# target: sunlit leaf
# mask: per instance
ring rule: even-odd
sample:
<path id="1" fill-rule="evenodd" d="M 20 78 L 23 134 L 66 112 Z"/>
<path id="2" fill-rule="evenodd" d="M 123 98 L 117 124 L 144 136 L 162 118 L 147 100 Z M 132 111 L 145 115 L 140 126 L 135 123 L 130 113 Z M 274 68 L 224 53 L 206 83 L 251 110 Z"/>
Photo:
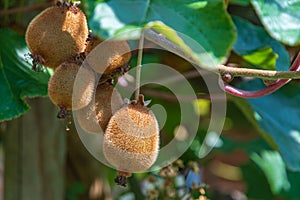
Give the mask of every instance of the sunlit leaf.
<path id="1" fill-rule="evenodd" d="M 280 153 L 287 166 L 287 168 L 293 171 L 300 171 L 300 130 L 300 123 L 298 122 L 300 115 L 299 103 L 300 99 L 300 86 L 293 84 L 288 84 L 279 90 L 269 95 L 263 97 L 250 99 L 245 99 L 250 105 L 253 110 L 253 112 L 248 111 L 248 115 L 252 115 L 255 119 L 262 130 L 271 137 L 278 147 Z M 247 90 L 252 90 L 255 88 L 263 87 L 263 82 L 256 80 L 244 83 L 241 87 Z"/>
<path id="2" fill-rule="evenodd" d="M 275 69 L 275 65 L 277 70 L 288 70 L 290 63 L 289 59 L 289 55 L 282 44 L 270 37 L 263 28 L 256 26 L 245 20 L 238 17 L 233 17 L 233 20 L 237 28 L 238 38 L 236 42 L 233 47 L 233 49 L 237 54 L 241 56 L 246 60 L 260 68 L 265 69 Z"/>
<path id="3" fill-rule="evenodd" d="M 49 77 L 50 77 L 48 73 L 44 73 L 42 72 L 38 73 L 31 70 L 31 66 L 25 62 L 24 58 L 24 54 L 29 52 L 28 51 L 25 44 L 24 37 L 19 35 L 13 31 L 5 29 L 0 29 L 0 41 L 1 45 L 0 54 L 0 92 L 1 96 L 0 103 L 0 121 L 7 120 L 17 117 L 25 113 L 29 109 L 29 105 L 23 100 L 27 97 L 32 98 L 32 97 L 45 96 L 47 95 L 47 86 Z"/>
<path id="4" fill-rule="evenodd" d="M 105 38 L 120 34 L 120 30 L 127 31 L 136 28 L 141 28 L 150 22 L 159 21 L 178 32 L 187 36 L 184 41 L 197 56 L 200 63 L 205 64 L 212 68 L 217 64 L 225 61 L 229 51 L 235 40 L 236 34 L 233 24 L 225 8 L 224 2 L 220 0 L 205 1 L 185 0 L 168 0 L 164 1 L 156 0 L 151 1 L 141 0 L 112 0 L 97 5 L 89 22 L 91 29 L 96 33 Z M 200 47 L 195 48 L 196 45 L 186 42 L 187 38 L 196 42 Z M 211 56 L 210 63 L 207 63 L 208 56 Z"/>
<path id="5" fill-rule="evenodd" d="M 257 14 L 264 26 L 270 35 L 274 38 L 288 45 L 294 46 L 300 44 L 300 17 L 299 13 L 300 7 L 300 0 L 274 0 L 270 1 L 260 0 L 251 0 L 251 2 L 256 11 Z"/>

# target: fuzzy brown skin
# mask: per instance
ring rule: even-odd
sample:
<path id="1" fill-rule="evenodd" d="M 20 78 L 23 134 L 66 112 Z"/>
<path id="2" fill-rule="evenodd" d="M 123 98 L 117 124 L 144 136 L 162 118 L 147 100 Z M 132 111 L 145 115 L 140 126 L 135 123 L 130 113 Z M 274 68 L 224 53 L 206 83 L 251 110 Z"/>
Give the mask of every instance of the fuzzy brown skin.
<path id="1" fill-rule="evenodd" d="M 90 103 L 94 91 L 95 83 L 95 77 L 94 72 L 86 68 L 81 68 L 80 70 L 80 65 L 73 63 L 62 63 L 55 71 L 55 72 L 49 81 L 48 86 L 48 94 L 52 102 L 59 107 L 68 110 L 77 110 L 86 106 Z M 77 79 L 76 76 L 79 71 L 80 75 Z M 76 78 L 76 84 L 74 86 L 75 80 Z"/>
<path id="2" fill-rule="evenodd" d="M 138 172 L 146 170 L 151 167 L 157 158 L 159 146 L 159 130 L 157 121 L 152 111 L 148 108 L 138 104 L 133 105 L 128 105 L 123 107 L 114 114 L 110 120 L 104 135 L 103 146 L 103 152 L 109 163 L 121 171 L 130 172 Z"/>
<path id="3" fill-rule="evenodd" d="M 131 57 L 130 47 L 126 41 L 115 41 L 107 40 L 94 48 L 92 52 L 89 53 L 86 59 L 86 60 L 91 67 L 97 72 L 101 74 L 108 74 L 112 72 L 118 68 L 128 63 Z"/>
<path id="4" fill-rule="evenodd" d="M 91 38 L 86 42 L 85 55 L 88 55 L 96 46 L 97 48 L 97 44 L 98 46 L 103 40 L 98 37 L 98 36 L 94 36 Z"/>
<path id="5" fill-rule="evenodd" d="M 33 56 L 40 56 L 42 59 L 40 64 L 52 68 L 56 68 L 62 63 L 75 57 L 79 53 L 84 51 L 85 47 L 86 39 L 88 35 L 88 28 L 86 18 L 82 11 L 75 7 L 71 9 L 56 6 L 48 8 L 34 18 L 30 23 L 26 31 L 26 42 Z"/>
<path id="6" fill-rule="evenodd" d="M 103 133 L 106 129 L 108 123 L 113 113 L 114 113 L 122 107 L 123 103 L 122 99 L 120 95 L 116 89 L 109 83 L 104 83 L 99 85 L 98 85 L 96 90 L 95 97 L 95 101 L 92 100 L 89 105 L 77 111 L 76 114 L 78 122 L 82 129 L 89 133 Z"/>

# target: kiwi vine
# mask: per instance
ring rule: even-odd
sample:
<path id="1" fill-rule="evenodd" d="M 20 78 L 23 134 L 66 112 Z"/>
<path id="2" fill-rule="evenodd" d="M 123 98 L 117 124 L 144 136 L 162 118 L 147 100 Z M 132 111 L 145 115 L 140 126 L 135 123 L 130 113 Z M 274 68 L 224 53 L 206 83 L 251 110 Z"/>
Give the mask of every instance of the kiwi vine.
<path id="1" fill-rule="evenodd" d="M 54 73 L 48 83 L 48 94 L 50 99 L 59 109 L 57 117 L 61 119 L 69 118 L 72 111 L 76 110 L 80 126 L 89 134 L 103 134 L 103 143 L 102 150 L 108 163 L 119 172 L 115 179 L 116 185 L 127 186 L 127 178 L 133 173 L 148 170 L 156 161 L 159 151 L 159 129 L 156 117 L 152 111 L 145 105 L 144 97 L 140 92 L 140 84 L 142 65 L 144 38 L 154 41 L 165 48 L 182 55 L 182 50 L 157 33 L 146 30 L 146 35 L 142 32 L 139 42 L 136 70 L 136 84 L 135 99 L 126 105 L 114 85 L 120 76 L 124 75 L 130 68 L 129 64 L 131 59 L 131 48 L 127 41 L 104 41 L 89 30 L 85 15 L 78 7 L 79 2 L 67 1 L 57 1 L 56 5 L 46 9 L 31 21 L 26 31 L 26 43 L 31 53 L 26 56 L 32 59 L 32 70 L 39 72 L 46 67 L 54 69 Z M 225 91 L 234 95 L 247 98 L 260 97 L 275 91 L 290 81 L 288 77 L 274 81 L 261 91 L 241 91 L 228 84 L 236 77 L 232 69 L 220 65 L 216 70 L 225 83 Z M 290 68 L 290 72 L 297 72 L 300 68 L 300 53 Z M 264 75 L 262 71 L 248 71 L 246 75 Z M 106 51 L 98 55 L 97 49 L 100 43 Z M 83 77 L 76 77 L 80 69 Z M 75 81 L 81 82 L 78 86 L 74 87 Z M 100 80 L 96 80 L 97 75 L 101 75 Z"/>
<path id="2" fill-rule="evenodd" d="M 130 68 L 131 50 L 127 41 L 117 41 L 111 40 L 105 42 L 89 30 L 84 13 L 77 7 L 79 3 L 70 1 L 57 1 L 56 5 L 46 9 L 32 20 L 27 28 L 25 36 L 27 45 L 31 53 L 27 55 L 32 59 L 32 70 L 39 72 L 45 67 L 54 68 L 54 73 L 48 82 L 48 94 L 50 99 L 59 109 L 57 118 L 71 120 L 71 111 L 77 111 L 77 118 L 81 127 L 88 134 L 103 134 L 104 139 L 102 149 L 106 159 L 118 172 L 115 182 L 119 185 L 126 186 L 126 180 L 132 173 L 149 169 L 157 159 L 159 144 L 159 130 L 157 120 L 152 111 L 145 106 L 143 95 L 139 93 L 143 46 L 143 36 L 141 37 L 139 45 L 136 82 L 136 98 L 128 104 L 124 104 L 121 96 L 113 85 L 117 82 L 118 78 L 127 72 Z M 97 48 L 100 44 L 104 45 L 105 52 L 98 53 Z M 56 19 L 48 24 L 49 19 Z M 82 77 L 77 76 L 80 70 Z M 96 80 L 100 74 L 100 80 Z M 54 45 L 62 44 L 58 47 Z M 57 49 L 61 50 L 57 54 Z"/>

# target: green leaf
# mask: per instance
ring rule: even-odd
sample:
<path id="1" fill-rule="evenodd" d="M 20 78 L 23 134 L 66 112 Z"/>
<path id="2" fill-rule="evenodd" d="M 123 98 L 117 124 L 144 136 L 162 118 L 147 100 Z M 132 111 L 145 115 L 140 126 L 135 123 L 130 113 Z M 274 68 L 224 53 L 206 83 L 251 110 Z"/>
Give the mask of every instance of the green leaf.
<path id="1" fill-rule="evenodd" d="M 267 179 L 268 185 L 269 185 L 273 195 L 285 197 L 284 199 L 299 199 L 300 193 L 299 189 L 300 181 L 300 172 L 293 172 L 285 168 L 285 164 L 284 164 L 282 159 L 278 152 L 270 151 L 263 151 L 259 154 L 254 153 L 250 156 L 252 161 L 258 167 L 257 171 L 263 172 L 265 177 L 264 179 Z M 252 174 L 258 174 L 259 172 L 254 173 L 247 170 L 243 170 L 244 173 L 250 174 L 256 179 L 256 183 L 249 183 L 249 179 L 245 181 L 247 181 L 247 185 L 251 187 L 252 189 L 251 193 L 255 192 L 256 194 L 255 188 L 260 188 L 260 191 L 267 193 L 268 190 L 263 190 L 256 184 L 260 184 L 257 181 L 262 179 Z M 270 199 L 275 199 L 274 198 L 268 198 Z"/>
<path id="2" fill-rule="evenodd" d="M 300 114 L 299 104 L 300 98 L 300 86 L 293 84 L 288 84 L 279 90 L 269 95 L 260 98 L 246 99 L 246 100 L 251 106 L 254 111 L 254 116 L 259 125 L 261 129 L 269 135 L 275 142 L 283 159 L 286 163 L 287 167 L 291 170 L 300 172 L 300 126 L 299 120 Z M 252 90 L 259 87 L 263 87 L 263 83 L 257 79 L 252 81 L 246 82 L 241 85 L 241 88 L 247 90 Z"/>
<path id="3" fill-rule="evenodd" d="M 266 29 L 271 36 L 277 40 L 282 42 L 288 45 L 295 46 L 300 44 L 300 19 L 299 15 L 300 5 L 300 0 L 287 1 L 285 0 L 274 0 L 270 1 L 262 0 L 250 0 L 258 16 Z"/>
<path id="4" fill-rule="evenodd" d="M 102 37 L 107 38 L 121 32 L 118 30 L 129 30 L 125 27 L 134 28 L 141 28 L 150 22 L 159 21 L 178 32 L 183 33 L 188 37 L 193 39 L 205 49 L 212 57 L 214 64 L 224 62 L 229 51 L 235 40 L 236 34 L 235 29 L 228 13 L 226 12 L 224 2 L 221 0 L 202 1 L 190 0 L 167 0 L 163 1 L 157 0 L 148 1 L 134 0 L 112 0 L 107 2 L 99 4 L 95 9 L 91 19 L 89 21 L 91 29 Z M 200 59 L 201 57 L 201 52 L 203 55 L 203 49 L 195 49 Z M 191 49 L 193 45 L 186 43 Z"/>
<path id="5" fill-rule="evenodd" d="M 243 172 L 243 177 L 247 185 L 247 189 L 246 193 L 248 198 L 250 199 L 257 200 L 271 200 L 275 199 L 274 195 L 273 195 L 269 184 L 265 174 L 264 173 L 252 160 L 248 164 L 241 166 L 242 174 Z"/>
<path id="6" fill-rule="evenodd" d="M 225 152 L 231 152 L 237 149 L 239 149 L 243 150 L 249 154 L 255 152 L 259 152 L 263 149 L 273 150 L 271 148 L 265 140 L 260 137 L 260 138 L 254 140 L 241 142 L 237 142 L 225 136 L 221 135 L 220 140 L 222 141 L 222 145 L 219 147 L 215 147 L 216 150 L 219 150 Z"/>
<path id="7" fill-rule="evenodd" d="M 276 60 L 278 56 L 277 54 L 273 53 L 273 52 L 272 48 L 262 48 L 264 49 L 259 49 L 256 51 L 250 54 L 246 55 L 243 56 L 244 59 L 250 63 L 255 65 L 258 66 L 263 69 L 276 70 L 275 66 L 276 64 Z"/>
<path id="8" fill-rule="evenodd" d="M 233 20 L 236 26 L 238 34 L 238 38 L 236 42 L 233 47 L 233 49 L 237 54 L 242 56 L 246 60 L 260 68 L 265 69 L 274 69 L 274 65 L 279 70 L 287 70 L 290 65 L 289 55 L 282 44 L 270 37 L 263 28 L 256 26 L 245 20 L 238 17 L 233 17 Z M 276 66 L 274 64 L 276 60 Z M 272 49 L 272 52 L 269 50 Z M 260 60 L 261 62 L 256 61 Z"/>
<path id="9" fill-rule="evenodd" d="M 178 35 L 176 31 L 171 28 L 167 26 L 163 23 L 159 21 L 153 21 L 155 22 L 151 22 L 146 25 L 146 28 L 150 28 L 162 34 L 168 39 L 172 42 L 179 46 L 183 50 L 188 54 L 190 54 L 192 53 L 190 48 L 186 45 L 183 39 Z"/>
<path id="10" fill-rule="evenodd" d="M 245 99 L 237 97 L 230 95 L 228 95 L 229 97 L 243 113 L 247 119 L 262 136 L 268 143 L 271 146 L 275 149 L 279 149 L 278 148 L 276 144 L 270 135 L 265 132 L 259 125 L 256 119 L 256 113 L 251 106 L 247 101 L 247 99 Z"/>
<path id="11" fill-rule="evenodd" d="M 93 0 L 91 1 L 90 0 L 82 2 L 84 3 L 84 6 L 88 9 L 85 9 L 86 13 L 85 13 L 87 17 L 87 19 L 89 19 L 93 13 L 94 12 L 94 8 L 100 3 L 102 3 L 106 0 Z"/>
<path id="12" fill-rule="evenodd" d="M 25 113 L 29 108 L 28 104 L 24 100 L 24 98 L 28 97 L 47 96 L 47 85 L 49 77 L 49 74 L 43 73 L 37 73 L 31 70 L 31 66 L 25 62 L 24 58 L 24 54 L 28 52 L 24 39 L 24 37 L 19 35 L 13 31 L 6 29 L 0 29 L 0 41 L 1 45 L 0 54 L 0 92 L 1 96 L 0 101 L 0 121 L 9 120 L 17 117 Z"/>
<path id="13" fill-rule="evenodd" d="M 229 0 L 229 3 L 232 4 L 236 4 L 244 6 L 246 6 L 250 4 L 250 0 Z"/>
<path id="14" fill-rule="evenodd" d="M 250 157 L 263 171 L 266 176 L 271 187 L 272 192 L 276 195 L 280 193 L 282 190 L 287 191 L 289 190 L 291 186 L 288 180 L 284 162 L 283 161 L 279 153 L 274 151 L 262 151 L 261 156 L 256 153 L 253 153 Z"/>
<path id="15" fill-rule="evenodd" d="M 299 187 L 300 183 L 300 172 L 294 172 L 287 170 L 282 158 L 278 152 L 273 150 L 261 137 L 257 139 L 244 142 L 237 142 L 231 139 L 221 135 L 221 138 L 223 145 L 215 150 L 229 153 L 237 149 L 244 150 L 248 154 L 250 158 L 250 162 L 244 165 L 240 166 L 241 170 L 242 170 L 244 179 L 247 184 L 247 194 L 248 198 L 255 199 L 274 199 L 274 195 L 283 196 L 289 199 L 297 199 L 300 195 Z"/>
<path id="16" fill-rule="evenodd" d="M 283 190 L 282 195 L 286 197 L 286 199 L 295 199 L 293 200 L 299 199 L 300 195 L 300 189 L 299 191 L 300 181 L 300 173 L 298 172 L 294 172 L 287 170 L 287 174 L 289 182 L 291 186 L 289 190 L 288 191 L 284 191 Z"/>
<path id="17" fill-rule="evenodd" d="M 85 193 L 87 189 L 85 185 L 79 182 L 75 182 L 73 183 L 67 188 L 66 193 L 66 199 L 69 200 L 76 200 L 80 199 L 79 197 Z"/>

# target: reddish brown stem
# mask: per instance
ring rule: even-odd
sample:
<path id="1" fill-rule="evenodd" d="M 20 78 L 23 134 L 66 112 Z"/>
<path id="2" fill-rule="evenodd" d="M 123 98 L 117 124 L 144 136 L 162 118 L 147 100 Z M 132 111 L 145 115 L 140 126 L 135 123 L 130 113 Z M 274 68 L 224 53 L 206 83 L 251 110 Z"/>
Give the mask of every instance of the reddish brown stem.
<path id="1" fill-rule="evenodd" d="M 235 87 L 228 84 L 224 83 L 224 90 L 229 93 L 235 96 L 237 96 L 245 98 L 255 98 L 264 96 L 274 92 L 292 80 L 293 79 L 286 79 L 284 80 L 279 80 L 269 86 L 268 87 L 261 90 L 255 91 L 247 91 L 236 88 Z M 299 52 L 295 60 L 291 66 L 289 70 L 290 71 L 300 71 L 300 52 Z"/>

